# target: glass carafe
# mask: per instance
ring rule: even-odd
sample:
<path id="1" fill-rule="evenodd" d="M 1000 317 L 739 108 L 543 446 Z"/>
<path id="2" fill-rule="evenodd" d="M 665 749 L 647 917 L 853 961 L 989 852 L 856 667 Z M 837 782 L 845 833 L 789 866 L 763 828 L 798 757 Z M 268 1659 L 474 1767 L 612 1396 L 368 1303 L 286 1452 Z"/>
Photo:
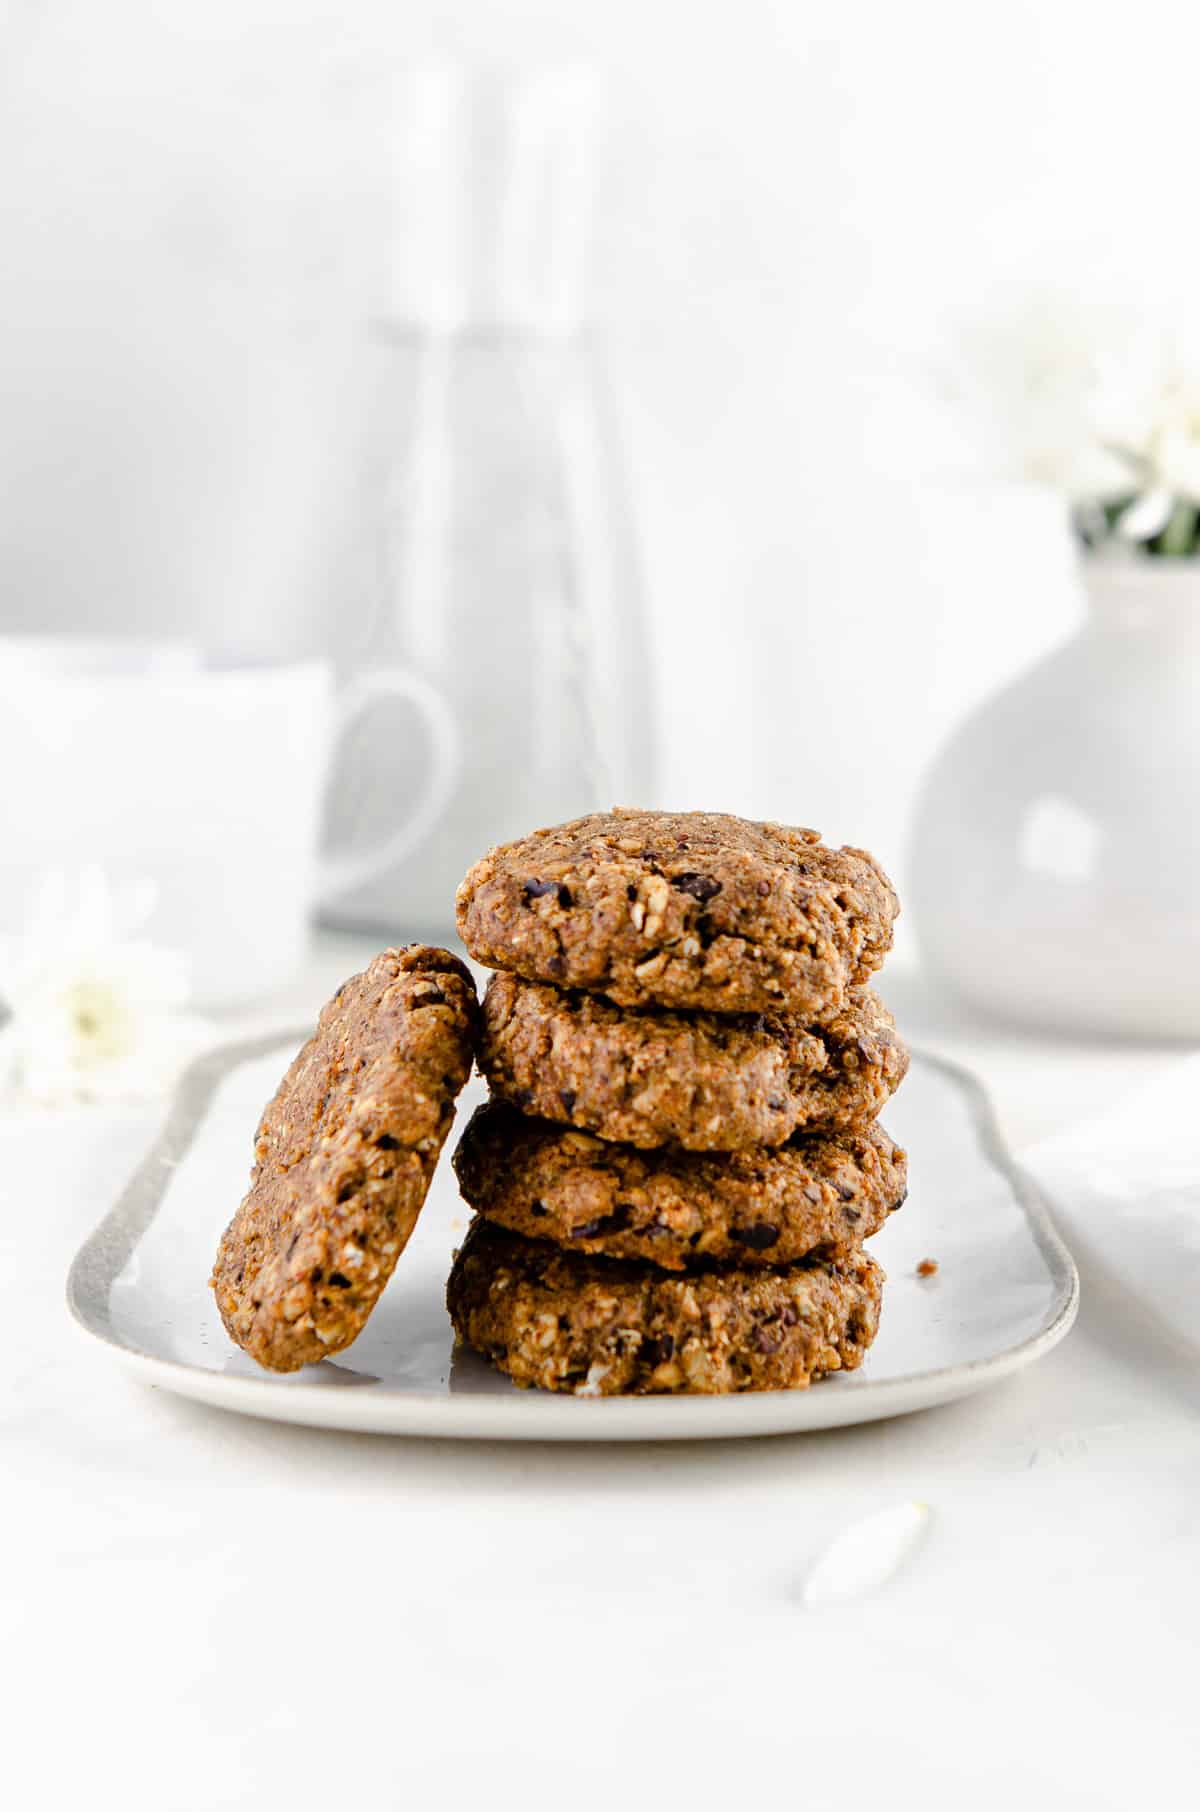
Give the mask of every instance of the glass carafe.
<path id="1" fill-rule="evenodd" d="M 458 732 L 458 772 L 450 803 L 397 870 L 337 902 L 330 918 L 391 936 L 444 935 L 452 923 L 454 890 L 465 869 L 494 843 L 589 810 L 652 800 L 653 709 L 640 585 L 599 344 L 581 305 L 579 270 L 591 97 L 573 78 L 500 81 L 448 72 L 428 77 L 403 125 L 391 304 L 372 325 L 371 420 L 361 476 L 372 562 L 372 626 L 358 668 L 412 666 L 443 694 Z M 422 762 L 390 713 L 365 722 L 341 766 L 333 795 L 338 834 L 357 843 L 393 822 Z"/>

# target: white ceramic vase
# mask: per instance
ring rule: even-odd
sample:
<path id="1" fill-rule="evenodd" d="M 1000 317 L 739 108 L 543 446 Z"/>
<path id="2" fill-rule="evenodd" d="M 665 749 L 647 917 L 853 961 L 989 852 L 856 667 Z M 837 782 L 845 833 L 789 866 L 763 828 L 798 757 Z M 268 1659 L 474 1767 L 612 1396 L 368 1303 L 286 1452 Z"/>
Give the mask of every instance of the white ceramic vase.
<path id="1" fill-rule="evenodd" d="M 1073 638 L 981 707 L 952 738 L 933 765 L 918 802 L 909 868 L 909 901 L 925 960 L 935 973 L 973 1004 L 1004 1017 L 1044 1027 L 1132 1037 L 1200 1038 L 1200 561 L 1095 559 L 1083 565 L 1088 616 Z"/>

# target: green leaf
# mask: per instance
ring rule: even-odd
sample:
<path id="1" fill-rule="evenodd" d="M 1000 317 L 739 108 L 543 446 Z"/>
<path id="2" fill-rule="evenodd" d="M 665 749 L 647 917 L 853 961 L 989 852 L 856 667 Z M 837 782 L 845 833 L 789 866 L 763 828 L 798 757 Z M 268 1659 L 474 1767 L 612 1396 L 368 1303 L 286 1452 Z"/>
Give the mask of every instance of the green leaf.
<path id="1" fill-rule="evenodd" d="M 1171 515 L 1159 538 L 1159 549 L 1164 556 L 1181 557 L 1195 553 L 1198 510 L 1195 505 L 1181 499 L 1174 504 Z"/>

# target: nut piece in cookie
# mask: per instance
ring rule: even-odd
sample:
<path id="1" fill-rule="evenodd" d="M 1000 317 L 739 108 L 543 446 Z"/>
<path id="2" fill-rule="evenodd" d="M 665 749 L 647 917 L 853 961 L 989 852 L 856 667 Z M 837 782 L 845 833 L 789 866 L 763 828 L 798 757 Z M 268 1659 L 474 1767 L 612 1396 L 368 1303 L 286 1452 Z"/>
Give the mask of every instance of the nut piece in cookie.
<path id="1" fill-rule="evenodd" d="M 904 1078 L 909 1056 L 884 1005 L 870 989 L 854 989 L 833 1021 L 813 1029 L 785 1013 L 724 1015 L 619 1008 L 601 996 L 565 991 L 500 973 L 491 980 L 483 1004 L 479 1062 L 493 1092 L 530 1114 L 644 1148 L 675 1144 L 694 1151 L 731 1151 L 783 1144 L 796 1130 L 860 1126 L 874 1118 Z"/>
<path id="2" fill-rule="evenodd" d="M 472 868 L 457 891 L 457 927 L 471 955 L 490 966 L 553 985 L 604 994 L 618 1004 L 732 1012 L 785 1011 L 815 1022 L 840 1010 L 849 988 L 865 983 L 889 950 L 898 903 L 890 883 L 872 857 L 858 849 L 828 849 L 812 831 L 711 813 L 616 812 L 591 815 L 495 849 Z"/>
<path id="3" fill-rule="evenodd" d="M 828 1263 L 802 1263 L 775 1270 L 709 1269 L 673 1277 L 650 1265 L 583 1257 L 476 1220 L 458 1254 L 448 1283 L 447 1306 L 458 1336 L 520 1384 L 588 1396 L 670 1393 L 719 1394 L 752 1390 L 805 1388 L 819 1374 L 858 1368 L 877 1331 L 883 1280 L 881 1268 L 858 1247 Z"/>
<path id="4" fill-rule="evenodd" d="M 259 1122 L 249 1191 L 221 1240 L 211 1280 L 221 1317 L 231 1338 L 263 1366 L 286 1373 L 347 1348 L 361 1331 L 414 1228 L 436 1163 L 472 1064 L 478 1012 L 473 980 L 460 960 L 439 948 L 413 945 L 386 951 L 340 989 L 321 1012 L 316 1031 L 292 1064 Z"/>
<path id="5" fill-rule="evenodd" d="M 836 1133 L 799 1135 L 783 1147 L 722 1153 L 638 1149 L 520 1115 L 510 1104 L 493 1100 L 475 1112 L 453 1156 L 462 1195 L 479 1213 L 521 1235 L 552 1240 L 572 1252 L 651 1262 L 665 1270 L 679 1271 L 702 1259 L 754 1268 L 788 1264 L 815 1252 L 828 1255 L 856 1245 L 877 1231 L 904 1200 L 907 1186 L 907 1156 L 878 1125 Z"/>

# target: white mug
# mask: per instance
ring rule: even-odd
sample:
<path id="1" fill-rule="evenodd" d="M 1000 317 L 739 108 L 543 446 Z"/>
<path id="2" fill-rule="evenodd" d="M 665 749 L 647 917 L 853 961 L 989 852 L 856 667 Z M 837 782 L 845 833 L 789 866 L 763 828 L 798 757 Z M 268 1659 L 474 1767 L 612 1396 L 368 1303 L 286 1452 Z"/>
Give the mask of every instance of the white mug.
<path id="1" fill-rule="evenodd" d="M 449 799 L 457 774 L 459 738 L 451 713 L 436 689 L 410 670 L 390 669 L 370 673 L 336 694 L 332 669 L 319 660 L 274 666 L 210 666 L 195 649 L 167 644 L 0 637 L 0 932 L 14 932 L 39 875 L 97 864 L 114 883 L 152 882 L 156 904 L 145 936 L 181 952 L 189 961 L 197 1006 L 230 1006 L 268 994 L 288 980 L 304 960 L 312 911 L 327 899 L 388 869 L 426 835 Z M 405 791 L 415 801 L 396 828 L 364 850 L 322 857 L 319 848 L 326 783 L 339 745 L 354 719 L 383 699 L 394 699 L 422 713 L 430 750 L 425 778 Z"/>

